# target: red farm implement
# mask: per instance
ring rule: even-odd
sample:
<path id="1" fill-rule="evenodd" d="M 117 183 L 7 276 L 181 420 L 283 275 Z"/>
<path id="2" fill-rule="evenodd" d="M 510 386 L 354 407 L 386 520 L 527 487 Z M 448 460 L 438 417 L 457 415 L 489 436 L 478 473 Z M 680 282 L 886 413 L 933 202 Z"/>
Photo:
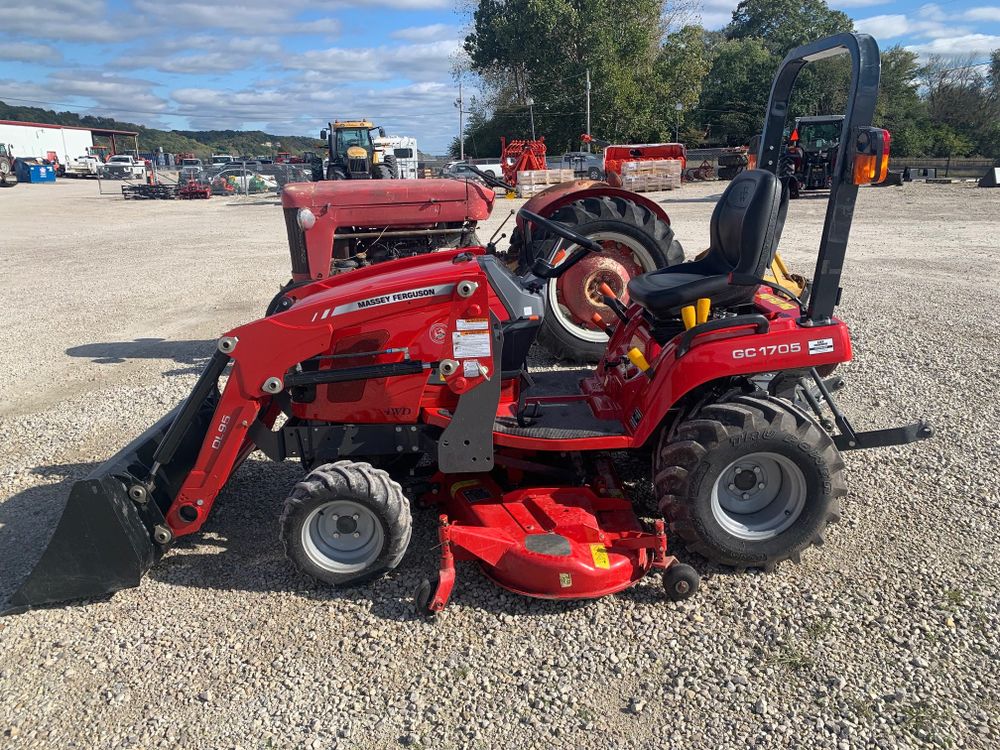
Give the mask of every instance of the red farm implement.
<path id="1" fill-rule="evenodd" d="M 543 137 L 536 140 L 517 139 L 508 141 L 501 136 L 501 167 L 505 181 L 512 186 L 517 185 L 517 173 L 523 171 L 546 170 L 546 148 Z"/>

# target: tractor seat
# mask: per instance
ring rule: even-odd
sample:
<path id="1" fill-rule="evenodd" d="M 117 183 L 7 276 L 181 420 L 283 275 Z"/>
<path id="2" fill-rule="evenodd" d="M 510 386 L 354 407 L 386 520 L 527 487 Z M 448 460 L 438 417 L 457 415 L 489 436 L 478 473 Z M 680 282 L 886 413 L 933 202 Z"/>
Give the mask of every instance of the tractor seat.
<path id="1" fill-rule="evenodd" d="M 734 272 L 760 278 L 772 263 L 787 211 L 788 196 L 779 179 L 771 172 L 756 169 L 743 172 L 731 181 L 720 198 L 712 214 L 710 227 L 711 243 L 708 252 L 700 259 L 657 270 L 634 277 L 628 284 L 629 298 L 658 318 L 677 316 L 681 307 L 692 304 L 699 298 L 709 298 L 714 306 L 733 307 L 750 302 L 756 291 L 756 286 L 729 285 L 729 275 Z"/>

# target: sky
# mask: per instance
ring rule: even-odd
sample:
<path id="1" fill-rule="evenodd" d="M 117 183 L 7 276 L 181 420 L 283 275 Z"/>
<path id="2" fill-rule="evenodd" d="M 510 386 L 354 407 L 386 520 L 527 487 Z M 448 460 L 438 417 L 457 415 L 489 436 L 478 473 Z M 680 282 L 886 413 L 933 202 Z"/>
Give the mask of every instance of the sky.
<path id="1" fill-rule="evenodd" d="M 278 134 L 312 135 L 333 118 L 369 117 L 391 134 L 415 136 L 422 151 L 442 154 L 458 131 L 457 86 L 454 74 L 469 21 L 466 2 L 455 0 L 0 0 L 0 101 L 111 117 L 155 127 L 185 129 L 259 129 Z M 858 30 L 873 34 L 884 49 L 898 43 L 924 55 L 971 56 L 984 61 L 991 50 L 1000 47 L 1000 4 L 986 0 L 942 0 L 933 4 L 910 0 L 832 0 L 829 5 L 849 13 Z M 696 18 L 709 28 L 721 28 L 729 21 L 736 0 L 706 0 L 698 4 Z"/>

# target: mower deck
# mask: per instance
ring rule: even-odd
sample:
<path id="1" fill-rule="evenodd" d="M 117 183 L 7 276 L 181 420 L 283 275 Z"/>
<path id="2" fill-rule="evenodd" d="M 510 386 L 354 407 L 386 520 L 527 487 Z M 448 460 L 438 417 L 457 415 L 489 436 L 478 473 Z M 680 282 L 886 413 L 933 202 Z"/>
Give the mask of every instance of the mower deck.
<path id="1" fill-rule="evenodd" d="M 485 575 L 499 585 L 518 594 L 537 598 L 556 599 L 596 598 L 618 592 L 636 583 L 653 568 L 666 569 L 677 561 L 666 555 L 667 543 L 663 521 L 658 521 L 652 534 L 644 530 L 630 503 L 617 489 L 598 481 L 599 493 L 587 486 L 535 487 L 504 492 L 489 474 L 470 476 L 437 475 L 433 490 L 424 500 L 442 506 L 440 538 L 443 557 L 436 585 L 423 584 L 423 609 L 431 614 L 445 608 L 455 582 L 455 559 L 477 561 Z"/>

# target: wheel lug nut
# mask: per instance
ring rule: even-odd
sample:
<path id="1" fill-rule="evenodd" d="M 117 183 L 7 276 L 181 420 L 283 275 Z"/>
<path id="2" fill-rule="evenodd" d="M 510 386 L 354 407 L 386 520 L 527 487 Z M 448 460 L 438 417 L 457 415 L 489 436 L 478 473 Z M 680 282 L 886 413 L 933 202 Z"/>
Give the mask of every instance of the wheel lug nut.
<path id="1" fill-rule="evenodd" d="M 358 532 L 354 532 L 353 535 L 354 538 L 358 538 L 360 537 L 360 533 Z"/>
<path id="2" fill-rule="evenodd" d="M 749 493 L 743 493 L 742 497 L 744 500 L 748 500 L 750 497 Z"/>
<path id="3" fill-rule="evenodd" d="M 359 518 L 359 514 L 355 513 L 352 517 L 354 520 L 358 520 Z"/>
<path id="4" fill-rule="evenodd" d="M 332 513 L 331 518 L 333 521 L 337 521 L 339 517 L 337 514 L 333 514 Z"/>
<path id="5" fill-rule="evenodd" d="M 764 483 L 760 483 L 756 486 L 758 486 L 758 489 L 764 489 L 765 485 Z"/>
<path id="6" fill-rule="evenodd" d="M 340 534 L 336 532 L 333 533 L 333 538 L 339 538 L 340 536 Z"/>
<path id="7" fill-rule="evenodd" d="M 735 491 L 736 487 L 735 484 L 731 483 L 729 484 L 729 488 L 731 491 Z"/>

